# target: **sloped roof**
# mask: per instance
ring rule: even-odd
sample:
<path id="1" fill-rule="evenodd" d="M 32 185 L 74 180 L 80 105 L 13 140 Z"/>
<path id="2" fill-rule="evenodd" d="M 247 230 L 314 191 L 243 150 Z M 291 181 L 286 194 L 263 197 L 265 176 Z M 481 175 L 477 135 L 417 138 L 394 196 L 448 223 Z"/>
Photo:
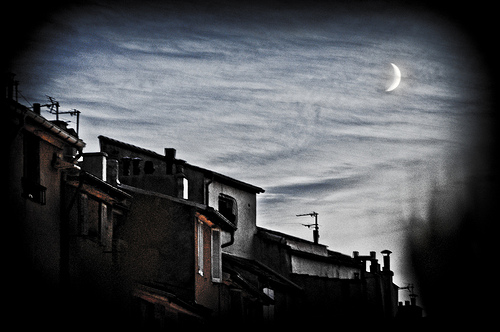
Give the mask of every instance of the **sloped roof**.
<path id="1" fill-rule="evenodd" d="M 334 251 L 326 249 L 326 255 L 319 255 L 315 253 L 294 249 L 289 246 L 288 250 L 295 255 L 305 257 L 312 260 L 327 261 L 333 263 L 340 264 L 348 266 L 359 266 L 356 262 L 353 257 Z M 257 227 L 259 236 L 270 241 L 272 241 L 282 245 L 287 245 L 287 239 L 304 243 L 325 248 L 328 246 L 320 244 L 316 244 L 313 242 L 284 233 L 260 227 Z"/>
<path id="2" fill-rule="evenodd" d="M 212 221 L 218 225 L 223 229 L 229 231 L 233 231 L 237 229 L 237 227 L 225 217 L 217 211 L 212 207 L 206 205 L 164 194 L 131 186 L 123 184 L 121 184 L 117 187 L 127 192 L 131 193 L 132 197 L 135 193 L 139 194 L 152 196 L 161 198 L 169 200 L 176 203 L 192 207 L 202 214 L 205 214 Z"/>
<path id="3" fill-rule="evenodd" d="M 226 270 L 230 272 L 235 272 L 244 277 L 246 275 L 250 274 L 261 280 L 267 280 L 272 286 L 283 287 L 300 292 L 302 288 L 287 278 L 283 276 L 274 270 L 258 261 L 237 256 L 226 253 L 222 253 L 222 258 L 223 270 Z M 245 279 L 252 285 L 252 281 L 248 278 Z"/>
<path id="4" fill-rule="evenodd" d="M 185 167 L 204 173 L 208 177 L 213 177 L 214 180 L 231 185 L 238 188 L 244 189 L 244 190 L 256 193 L 263 193 L 266 191 L 264 189 L 239 180 L 230 177 L 207 169 L 198 166 L 192 165 L 183 160 L 175 159 L 176 161 L 180 163 Z M 101 135 L 97 137 L 101 141 L 107 142 L 117 146 L 123 147 L 132 151 L 136 151 L 140 153 L 145 154 L 157 159 L 164 160 L 166 157 L 153 151 L 127 143 L 108 137 Z"/>
<path id="5" fill-rule="evenodd" d="M 52 135 L 69 144 L 74 146 L 81 151 L 86 145 L 85 142 L 75 135 L 73 134 L 74 130 L 61 128 L 61 126 L 57 125 L 57 121 L 49 121 L 44 117 L 38 114 L 31 110 L 27 107 L 14 101 L 8 101 L 8 105 L 9 109 L 12 113 L 26 118 L 35 123 L 39 125 L 48 133 Z"/>

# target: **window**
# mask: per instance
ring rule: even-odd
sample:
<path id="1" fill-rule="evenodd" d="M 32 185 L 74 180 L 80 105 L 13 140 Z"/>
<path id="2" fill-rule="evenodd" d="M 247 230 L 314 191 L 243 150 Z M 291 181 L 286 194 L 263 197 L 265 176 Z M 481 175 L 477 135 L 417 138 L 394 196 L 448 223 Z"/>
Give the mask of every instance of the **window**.
<path id="1" fill-rule="evenodd" d="M 81 221 L 81 234 L 85 235 L 104 246 L 109 248 L 111 245 L 111 240 L 107 234 L 112 234 L 109 229 L 111 221 L 111 211 L 106 204 L 97 201 L 87 197 L 80 200 L 82 204 L 81 209 L 88 212 L 87 216 Z"/>
<path id="2" fill-rule="evenodd" d="M 221 264 L 221 237 L 220 230 L 216 229 L 212 229 L 212 238 L 211 245 L 212 243 L 211 258 L 211 276 L 213 282 L 221 282 L 222 277 Z"/>
<path id="3" fill-rule="evenodd" d="M 187 178 L 183 178 L 182 182 L 183 188 L 183 194 L 182 198 L 184 199 L 188 199 L 188 182 Z"/>
<path id="4" fill-rule="evenodd" d="M 197 258 L 198 264 L 198 273 L 203 276 L 204 259 L 203 258 L 204 253 L 203 249 L 204 245 L 203 236 L 203 223 L 200 221 L 198 221 L 197 226 L 197 247 L 198 260 Z"/>
<path id="5" fill-rule="evenodd" d="M 268 305 L 264 305 L 263 308 L 263 315 L 264 319 L 269 320 L 273 320 L 274 318 L 274 304 L 270 304 Z M 264 294 L 268 296 L 269 298 L 273 300 L 275 299 L 274 290 L 269 288 L 264 288 L 263 290 Z"/>
<path id="6" fill-rule="evenodd" d="M 35 202 L 42 204 L 46 204 L 46 188 L 40 184 L 40 142 L 38 137 L 30 133 L 25 133 L 23 140 L 23 160 L 22 197 L 27 198 Z"/>
<path id="7" fill-rule="evenodd" d="M 237 223 L 237 205 L 236 200 L 232 197 L 224 194 L 220 194 L 219 197 L 218 203 L 219 207 L 219 212 L 231 222 L 236 225 Z"/>

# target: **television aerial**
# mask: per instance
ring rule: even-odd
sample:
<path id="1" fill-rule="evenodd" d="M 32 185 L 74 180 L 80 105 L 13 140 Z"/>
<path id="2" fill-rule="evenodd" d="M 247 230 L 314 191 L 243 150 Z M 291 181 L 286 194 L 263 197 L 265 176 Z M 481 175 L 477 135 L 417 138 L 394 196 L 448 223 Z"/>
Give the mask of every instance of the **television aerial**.
<path id="1" fill-rule="evenodd" d="M 313 211 L 313 212 L 305 214 L 300 214 L 296 215 L 297 217 L 306 216 L 310 216 L 315 218 L 315 222 L 312 224 L 301 224 L 304 226 L 309 228 L 313 227 L 313 239 L 315 244 L 318 244 L 319 240 L 319 232 L 318 217 L 318 213 Z"/>

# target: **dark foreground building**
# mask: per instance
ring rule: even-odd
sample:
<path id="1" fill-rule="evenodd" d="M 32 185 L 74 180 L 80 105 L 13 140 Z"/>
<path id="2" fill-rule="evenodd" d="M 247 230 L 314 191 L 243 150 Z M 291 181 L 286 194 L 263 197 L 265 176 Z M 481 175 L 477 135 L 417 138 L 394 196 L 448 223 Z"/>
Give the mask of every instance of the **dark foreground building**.
<path id="1" fill-rule="evenodd" d="M 277 324 L 311 321 L 348 321 L 361 316 L 371 320 L 386 321 L 395 318 L 397 310 L 397 286 L 392 283 L 393 273 L 390 269 L 390 251 L 382 251 L 384 264 L 381 268 L 375 253 L 346 255 L 329 250 L 327 246 L 257 226 L 257 195 L 265 191 L 261 188 L 191 164 L 176 158 L 175 149 L 167 148 L 162 154 L 105 136 L 99 136 L 100 152 L 84 153 L 85 143 L 63 121 L 50 121 L 41 116 L 39 104 L 28 108 L 14 101 L 11 94 L 7 94 L 1 106 L 7 119 L 8 171 L 6 188 L 9 193 L 7 215 L 11 216 L 14 254 L 7 264 L 12 277 L 12 307 L 16 318 L 36 317 L 37 321 L 63 325 L 66 317 L 90 326 L 101 320 L 113 326 L 166 329 L 176 326 L 245 322 L 249 324 Z"/>

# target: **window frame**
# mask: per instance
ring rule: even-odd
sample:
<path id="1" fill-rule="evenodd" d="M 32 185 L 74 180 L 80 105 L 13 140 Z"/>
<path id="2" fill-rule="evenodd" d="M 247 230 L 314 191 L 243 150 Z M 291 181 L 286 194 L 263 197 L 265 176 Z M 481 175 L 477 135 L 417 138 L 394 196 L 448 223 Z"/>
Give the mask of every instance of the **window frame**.
<path id="1" fill-rule="evenodd" d="M 221 236 L 221 230 L 217 228 L 212 228 L 211 231 L 211 276 L 212 282 L 216 282 L 218 283 L 222 282 L 222 259 Z"/>
<path id="2" fill-rule="evenodd" d="M 234 197 L 221 193 L 220 193 L 218 197 L 218 211 L 227 219 L 235 225 L 239 224 L 238 223 L 238 205 L 236 200 Z M 221 202 L 230 202 L 231 204 L 231 216 L 228 216 L 228 209 L 222 206 Z"/>
<path id="3" fill-rule="evenodd" d="M 197 228 L 197 269 L 198 274 L 202 276 L 204 275 L 203 271 L 204 267 L 204 238 L 203 223 L 201 220 L 197 219 L 197 224 L 196 222 Z"/>

